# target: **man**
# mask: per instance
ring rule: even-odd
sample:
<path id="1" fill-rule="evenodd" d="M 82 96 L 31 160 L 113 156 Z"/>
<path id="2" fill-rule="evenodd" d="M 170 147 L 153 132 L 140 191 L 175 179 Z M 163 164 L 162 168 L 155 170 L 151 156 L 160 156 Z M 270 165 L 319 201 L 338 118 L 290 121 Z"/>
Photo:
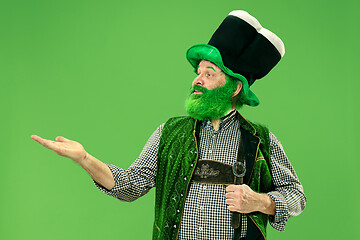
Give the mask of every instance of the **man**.
<path id="1" fill-rule="evenodd" d="M 153 235 L 153 239 L 265 239 L 267 221 L 277 230 L 283 230 L 289 217 L 298 215 L 304 210 L 306 199 L 301 185 L 277 138 L 264 126 L 252 123 L 243 118 L 236 109 L 244 105 L 257 106 L 260 102 L 250 88 L 254 81 L 263 77 L 274 67 L 284 54 L 284 47 L 282 42 L 275 34 L 263 28 L 255 18 L 243 11 L 233 11 L 228 15 L 207 44 L 194 45 L 187 50 L 187 58 L 194 68 L 198 76 L 193 81 L 190 96 L 186 103 L 186 109 L 190 117 L 171 118 L 165 123 L 159 126 L 149 139 L 137 160 L 126 170 L 100 161 L 86 152 L 80 143 L 58 136 L 55 142 L 33 135 L 32 138 L 48 148 L 75 161 L 89 173 L 100 190 L 123 201 L 133 201 L 147 193 L 152 187 L 156 186 L 155 217 Z"/>

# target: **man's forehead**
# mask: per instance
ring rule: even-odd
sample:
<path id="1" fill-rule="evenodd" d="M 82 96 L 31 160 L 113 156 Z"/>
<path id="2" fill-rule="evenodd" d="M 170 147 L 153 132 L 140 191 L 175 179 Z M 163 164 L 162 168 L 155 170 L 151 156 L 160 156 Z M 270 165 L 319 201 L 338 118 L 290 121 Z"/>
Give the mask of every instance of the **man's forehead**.
<path id="1" fill-rule="evenodd" d="M 221 71 L 221 69 L 215 64 L 214 63 L 207 60 L 204 60 L 204 59 L 200 61 L 199 66 L 200 68 L 200 66 L 202 67 L 209 68 L 210 66 L 210 70 L 212 68 L 218 71 L 218 70 Z"/>

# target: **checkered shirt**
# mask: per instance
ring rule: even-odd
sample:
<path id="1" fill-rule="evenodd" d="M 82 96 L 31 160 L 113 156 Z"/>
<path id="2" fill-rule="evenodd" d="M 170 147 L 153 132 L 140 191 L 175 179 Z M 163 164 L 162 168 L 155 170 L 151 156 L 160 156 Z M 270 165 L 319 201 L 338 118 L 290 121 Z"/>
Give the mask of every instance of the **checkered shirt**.
<path id="1" fill-rule="evenodd" d="M 223 239 L 232 239 L 234 231 L 231 225 L 231 214 L 225 203 L 225 185 L 197 183 L 194 182 L 190 184 L 189 191 L 185 203 L 178 239 L 194 240 Z M 276 205 L 276 211 L 275 216 L 269 216 L 270 225 L 279 231 L 283 231 L 286 223 L 289 217 L 299 215 L 305 207 L 306 200 L 302 186 L 279 141 L 270 131 L 270 136 L 272 180 L 275 187 L 274 191 L 267 193 L 274 201 Z M 146 194 L 155 184 L 158 146 L 164 124 L 161 124 L 151 136 L 136 161 L 127 169 L 119 168 L 111 164 L 107 164 L 113 174 L 115 182 L 115 186 L 112 190 L 108 190 L 94 181 L 95 185 L 103 192 L 120 200 L 130 202 Z M 240 135 L 240 125 L 236 118 L 236 111 L 234 111 L 222 120 L 217 131 L 213 127 L 210 121 L 202 121 L 199 135 L 200 139 L 199 146 L 199 159 L 210 159 L 223 162 L 229 164 L 233 164 L 236 160 Z M 247 223 L 246 217 L 242 217 L 242 237 L 246 236 Z"/>

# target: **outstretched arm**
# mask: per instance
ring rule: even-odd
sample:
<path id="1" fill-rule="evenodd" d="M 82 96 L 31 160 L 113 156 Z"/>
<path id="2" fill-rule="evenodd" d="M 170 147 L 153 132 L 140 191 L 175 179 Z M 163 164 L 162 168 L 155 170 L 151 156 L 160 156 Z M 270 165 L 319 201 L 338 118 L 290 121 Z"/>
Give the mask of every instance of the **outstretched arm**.
<path id="1" fill-rule="evenodd" d="M 148 140 L 141 153 L 138 158 L 134 161 L 128 169 L 120 168 L 112 164 L 106 164 L 111 171 L 115 182 L 115 186 L 110 190 L 106 189 L 105 187 L 95 181 L 94 182 L 97 187 L 103 192 L 108 195 L 116 198 L 122 201 L 131 202 L 146 194 L 151 188 L 155 186 L 156 173 L 157 163 L 157 155 L 158 147 L 164 123 L 155 130 Z"/>
<path id="2" fill-rule="evenodd" d="M 86 170 L 94 180 L 109 190 L 111 190 L 115 185 L 114 179 L 112 173 L 107 165 L 89 154 L 85 150 L 81 144 L 75 141 L 70 140 L 61 136 L 56 137 L 56 141 L 52 141 L 47 139 L 42 138 L 36 135 L 33 135 L 30 137 L 45 147 L 57 153 L 58 155 L 66 157 L 71 159 L 75 162 L 79 164 L 82 168 Z"/>

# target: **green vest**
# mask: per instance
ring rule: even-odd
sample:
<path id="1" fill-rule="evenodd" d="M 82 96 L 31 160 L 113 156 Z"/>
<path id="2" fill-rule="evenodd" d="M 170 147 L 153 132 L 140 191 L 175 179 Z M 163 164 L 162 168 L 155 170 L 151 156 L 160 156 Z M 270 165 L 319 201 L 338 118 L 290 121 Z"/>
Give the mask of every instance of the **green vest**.
<path id="1" fill-rule="evenodd" d="M 155 218 L 153 230 L 153 239 L 164 240 L 177 239 L 186 198 L 189 186 L 198 158 L 198 147 L 199 121 L 189 117 L 170 118 L 165 124 L 161 136 L 159 145 L 157 162 L 156 185 Z M 266 127 L 248 122 L 237 111 L 237 117 L 240 122 L 241 135 L 244 145 L 246 164 L 247 171 L 243 181 L 253 190 L 257 192 L 264 193 L 271 191 L 272 188 L 270 166 L 270 146 L 269 131 Z M 268 220 L 268 215 L 258 212 L 248 214 L 248 236 L 253 233 L 260 235 L 265 239 L 266 233 L 266 227 Z"/>

